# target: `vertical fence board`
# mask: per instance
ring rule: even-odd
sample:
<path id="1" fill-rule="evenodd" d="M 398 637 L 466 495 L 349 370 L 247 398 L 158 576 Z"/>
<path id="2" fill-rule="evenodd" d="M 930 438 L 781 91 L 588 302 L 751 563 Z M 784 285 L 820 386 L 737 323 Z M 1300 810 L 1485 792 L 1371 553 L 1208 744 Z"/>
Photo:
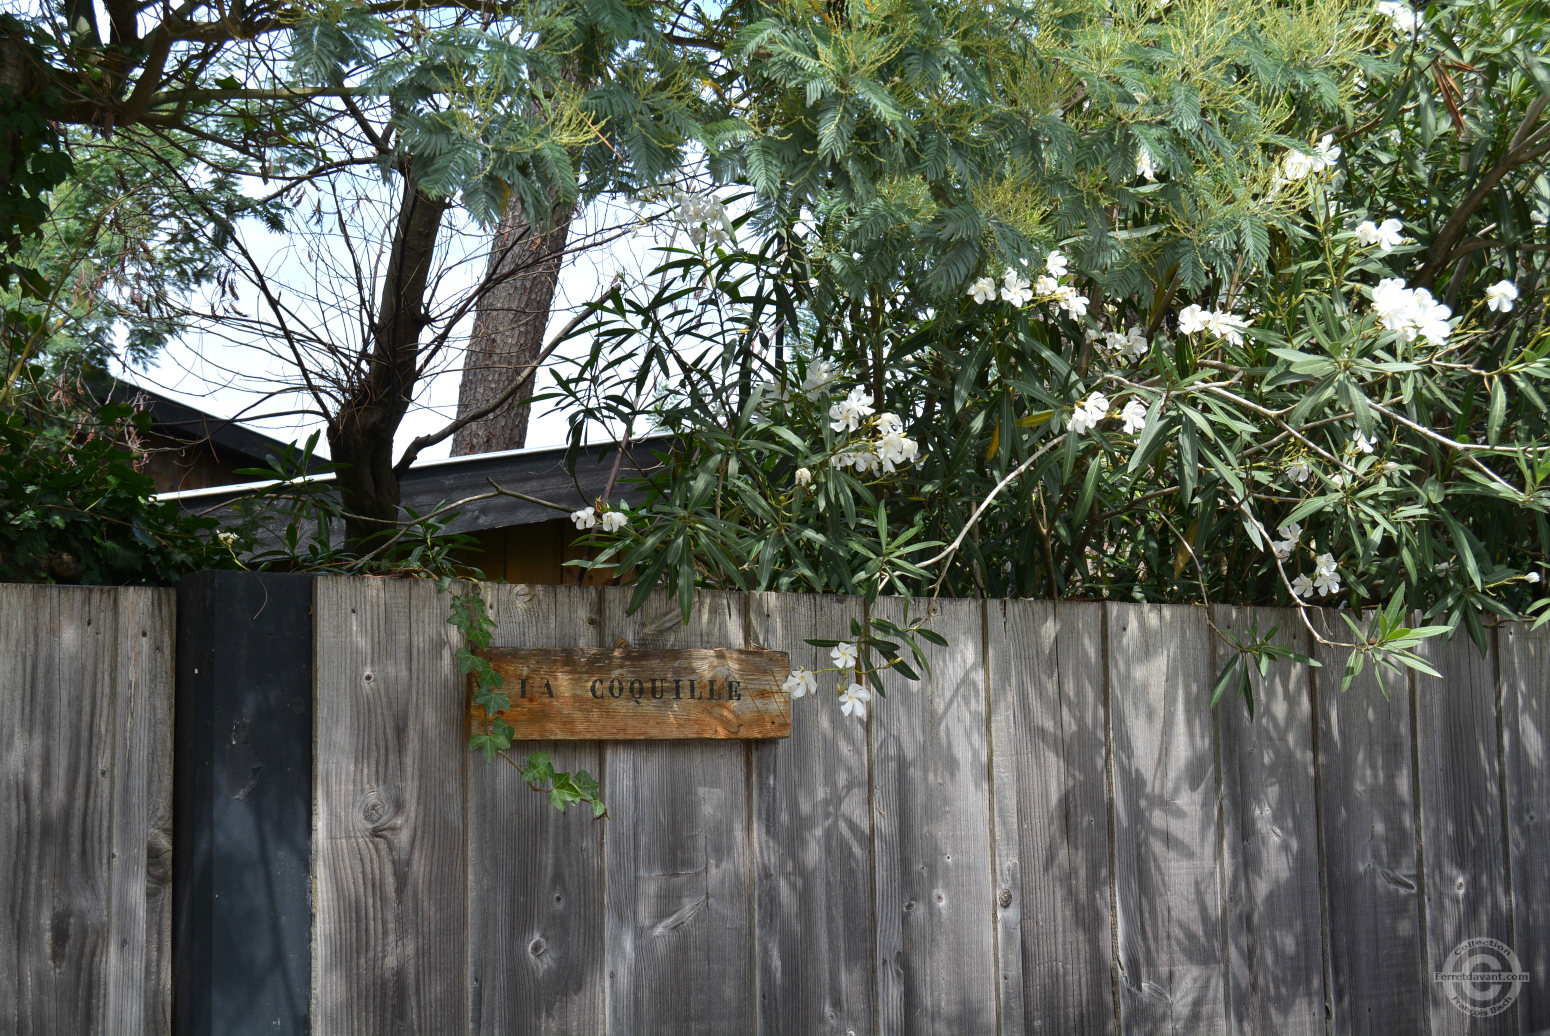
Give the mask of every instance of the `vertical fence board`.
<path id="1" fill-rule="evenodd" d="M 1254 677 L 1255 709 L 1252 719 L 1243 701 L 1226 695 L 1217 710 L 1221 748 L 1229 958 L 1229 1005 L 1232 1031 L 1298 1036 L 1325 1032 L 1325 970 L 1314 769 L 1310 674 L 1298 663 L 1275 663 L 1262 682 Z M 1295 610 L 1218 608 L 1217 622 L 1245 639 L 1252 628 L 1262 635 L 1278 624 L 1275 643 L 1309 655 L 1312 641 Z M 1232 648 L 1217 641 L 1215 666 L 1218 670 L 1232 659 Z"/>
<path id="2" fill-rule="evenodd" d="M 6 722 L 17 722 L 17 737 L 0 773 L 6 784 L 5 831 L 15 832 L 12 851 L 4 854 L 9 905 L 1 945 L 14 954 L 13 1032 L 91 1032 L 100 1025 L 105 997 L 109 902 L 113 729 L 112 676 L 101 670 L 112 662 L 112 645 L 102 648 L 99 641 L 113 637 L 117 609 L 107 591 L 66 591 L 42 587 L 6 590 L 14 609 L 3 625 L 20 633 L 20 654 L 34 663 L 19 683 L 4 681 L 22 700 L 4 702 Z"/>
<path id="3" fill-rule="evenodd" d="M 791 738 L 753 744 L 757 934 L 760 1032 L 828 1034 L 875 1032 L 871 820 L 865 724 L 841 714 L 835 698 L 835 674 L 822 674 L 817 694 L 793 703 Z M 829 650 L 804 644 L 806 637 L 835 638 L 847 632 L 851 618 L 862 618 L 861 599 L 811 595 L 761 594 L 751 597 L 749 638 L 755 645 L 789 652 L 792 665 L 817 670 L 832 666 Z"/>
<path id="4" fill-rule="evenodd" d="M 1117 1032 L 1114 999 L 1102 604 L 1019 601 L 987 602 L 987 639 L 995 810 L 997 923 L 1003 1030 L 1008 1033 L 1088 1034 Z"/>
<path id="5" fill-rule="evenodd" d="M 167 1032 L 171 1024 L 171 909 L 173 670 L 174 592 L 141 588 L 116 590 L 117 678 L 115 692 L 115 742 L 113 762 L 112 900 L 110 924 L 108 1006 L 104 1032 Z"/>
<path id="6" fill-rule="evenodd" d="M 1404 679 L 1390 680 L 1393 689 L 1385 696 L 1368 667 L 1343 694 L 1339 689 L 1349 652 L 1318 645 L 1314 655 L 1321 665 L 1314 675 L 1319 721 L 1318 771 L 1328 919 L 1330 1020 L 1332 1031 L 1353 1034 L 1426 1032 L 1428 999 L 1416 989 L 1424 971 L 1410 702 Z M 1334 613 L 1325 613 L 1323 623 L 1333 638 L 1346 639 L 1351 631 Z"/>
<path id="7" fill-rule="evenodd" d="M 1216 1033 L 1225 1031 L 1225 961 L 1219 833 L 1219 805 L 1212 716 L 1207 704 L 1213 675 L 1204 612 L 1183 606 L 1109 606 L 1108 631 L 1116 857 L 1115 867 L 1122 1029 L 1128 1032 Z"/>
<path id="8" fill-rule="evenodd" d="M 229 571 L 196 573 L 181 580 L 177 592 L 178 624 L 174 825 L 178 833 L 174 875 L 174 1029 L 180 1033 L 259 1031 L 296 1032 L 306 1029 L 310 1007 L 312 896 L 314 633 L 312 610 L 314 576 Z"/>
<path id="9" fill-rule="evenodd" d="M 596 1033 L 605 1030 L 602 849 L 603 822 L 592 819 L 590 807 L 572 808 L 562 815 L 522 780 L 519 772 L 502 760 L 487 763 L 477 755 L 470 762 L 469 898 L 470 1030 L 479 1033 Z M 483 588 L 491 616 L 496 622 L 492 645 L 522 647 L 600 647 L 599 591 L 593 588 L 493 585 Z M 596 742 L 516 742 L 510 754 L 520 764 L 529 752 L 550 752 L 557 769 L 600 774 L 602 753 Z M 603 787 L 604 801 L 612 801 L 612 786 Z"/>
<path id="10" fill-rule="evenodd" d="M 465 687 L 455 664 L 447 598 L 423 581 L 330 578 L 318 580 L 314 605 L 317 621 L 314 846 L 315 908 L 312 1027 L 322 1033 L 444 1032 L 450 1020 L 467 1018 L 465 786 Z"/>
<path id="11" fill-rule="evenodd" d="M 167 901 L 160 871 L 146 869 L 164 866 L 171 789 L 164 753 L 170 737 L 171 640 L 169 590 L 30 586 L 0 586 L 0 840 L 8 847 L 0 864 L 0 894 L 6 899 L 0 928 L 0 1026 L 17 1033 L 167 1031 Z"/>
<path id="12" fill-rule="evenodd" d="M 1503 733 L 1505 749 L 1504 778 L 1507 792 L 1510 865 L 1513 880 L 1514 936 L 1512 947 L 1530 980 L 1521 990 L 1515 1010 L 1522 1034 L 1550 1031 L 1550 626 L 1531 632 L 1523 625 L 1513 625 L 1498 630 Z"/>
<path id="13" fill-rule="evenodd" d="M 991 882 L 988 752 L 983 656 L 983 602 L 943 600 L 930 625 L 950 642 L 946 648 L 928 648 L 932 671 L 918 684 L 893 675 L 884 678 L 891 695 L 868 710 L 872 739 L 880 1028 L 885 1033 L 977 1033 L 994 1031 L 997 1025 L 997 976 L 991 924 L 996 904 Z M 899 624 L 905 619 L 899 600 L 884 598 L 877 603 L 877 614 Z"/>
<path id="14" fill-rule="evenodd" d="M 36 878 L 37 833 L 33 828 L 42 818 L 37 808 L 38 782 L 43 778 L 35 732 L 48 729 L 39 723 L 39 710 L 50 708 L 53 696 L 43 692 L 39 670 L 45 668 L 35 644 L 36 630 L 45 629 L 54 619 L 46 612 L 46 601 L 17 586 L 0 586 L 0 671 L 7 675 L 0 682 L 0 836 L 10 848 L 0 859 L 0 897 L 4 897 L 0 918 L 0 1030 L 20 1034 L 27 1007 L 23 997 L 30 980 L 32 933 L 42 919 Z"/>
<path id="15" fill-rule="evenodd" d="M 756 1011 L 748 747 L 740 742 L 665 742 L 611 743 L 604 748 L 605 791 L 610 811 L 604 834 L 606 897 L 605 917 L 609 1031 L 621 1035 L 753 1032 L 757 1024 Z M 745 642 L 745 596 L 716 592 L 698 593 L 689 626 L 684 626 L 675 596 L 658 593 L 635 616 L 626 616 L 630 587 L 603 589 L 604 647 L 621 640 L 641 648 L 742 647 Z"/>
<path id="16" fill-rule="evenodd" d="M 1419 765 L 1419 811 L 1424 871 L 1428 969 L 1423 978 L 1429 994 L 1433 1035 L 1517 1033 L 1515 1012 L 1507 1011 L 1487 1017 L 1472 1017 L 1449 1000 L 1450 989 L 1461 985 L 1432 981 L 1431 974 L 1445 968 L 1453 951 L 1467 939 L 1487 937 L 1511 944 L 1510 884 L 1505 855 L 1494 660 L 1482 656 L 1461 629 L 1448 642 L 1429 641 L 1419 651 L 1443 675 L 1441 680 L 1417 673 L 1413 680 Z"/>

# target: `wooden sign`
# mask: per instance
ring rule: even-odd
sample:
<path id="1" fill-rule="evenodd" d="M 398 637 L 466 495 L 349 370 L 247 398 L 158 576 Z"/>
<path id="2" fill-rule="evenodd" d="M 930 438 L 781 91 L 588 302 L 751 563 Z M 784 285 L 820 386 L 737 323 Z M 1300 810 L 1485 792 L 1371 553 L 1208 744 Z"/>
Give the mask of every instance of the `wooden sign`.
<path id="1" fill-rule="evenodd" d="M 790 668 L 787 654 L 776 651 L 719 649 L 645 650 L 623 647 L 612 649 L 534 649 L 488 648 L 483 654 L 504 679 L 503 690 L 512 706 L 498 714 L 514 728 L 516 739 L 632 740 L 637 739 L 779 739 L 790 736 L 790 701 L 782 687 Z"/>

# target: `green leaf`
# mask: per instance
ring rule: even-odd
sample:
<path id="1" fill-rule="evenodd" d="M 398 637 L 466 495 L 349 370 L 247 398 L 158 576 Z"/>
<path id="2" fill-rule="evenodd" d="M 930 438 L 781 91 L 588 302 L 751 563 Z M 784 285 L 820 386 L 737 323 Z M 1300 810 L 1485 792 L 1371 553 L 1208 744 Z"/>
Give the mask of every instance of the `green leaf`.
<path id="1" fill-rule="evenodd" d="M 1504 378 L 1497 377 L 1492 380 L 1487 432 L 1487 442 L 1494 446 L 1499 442 L 1506 415 L 1508 401 Z"/>
<path id="2" fill-rule="evenodd" d="M 1242 655 L 1236 655 L 1222 668 L 1213 684 L 1210 699 L 1210 704 L 1213 708 L 1217 705 L 1229 686 L 1236 680 L 1243 657 Z"/>
<path id="3" fill-rule="evenodd" d="M 1340 689 L 1342 693 L 1348 690 L 1351 684 L 1362 671 L 1366 663 L 1366 652 L 1358 650 L 1354 650 L 1349 657 L 1344 668 Z"/>

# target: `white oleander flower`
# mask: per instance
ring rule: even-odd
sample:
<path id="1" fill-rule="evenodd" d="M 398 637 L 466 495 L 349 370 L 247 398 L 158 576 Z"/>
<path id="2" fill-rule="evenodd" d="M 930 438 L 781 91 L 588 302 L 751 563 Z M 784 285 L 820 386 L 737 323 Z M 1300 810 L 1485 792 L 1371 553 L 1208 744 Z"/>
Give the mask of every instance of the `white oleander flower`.
<path id="1" fill-rule="evenodd" d="M 1150 182 L 1155 182 L 1157 178 L 1157 169 L 1153 159 L 1147 147 L 1143 144 L 1139 148 L 1136 160 L 1136 174 Z"/>
<path id="2" fill-rule="evenodd" d="M 1272 541 L 1270 547 L 1277 558 L 1284 559 L 1289 557 L 1298 544 L 1302 530 L 1301 524 L 1293 522 L 1281 526 L 1277 531 L 1281 539 Z"/>
<path id="3" fill-rule="evenodd" d="M 1095 391 L 1077 405 L 1069 422 L 1070 429 L 1077 434 L 1084 434 L 1096 426 L 1108 413 L 1110 405 L 1108 398 L 1101 392 Z"/>
<path id="4" fill-rule="evenodd" d="M 790 672 L 783 685 L 783 689 L 787 692 L 792 699 L 798 699 L 810 693 L 815 693 L 817 689 L 817 682 L 814 674 L 804 667 L 798 667 Z"/>
<path id="5" fill-rule="evenodd" d="M 570 518 L 578 530 L 586 530 L 595 527 L 598 523 L 598 517 L 595 508 L 588 507 L 572 512 Z"/>
<path id="6" fill-rule="evenodd" d="M 1413 38 L 1419 29 L 1423 28 L 1425 24 L 1424 16 L 1398 0 L 1383 0 L 1376 5 L 1376 13 L 1389 21 L 1394 32 L 1399 35 L 1408 38 Z"/>
<path id="7" fill-rule="evenodd" d="M 1189 335 L 1203 331 L 1207 325 L 1208 312 L 1196 303 L 1181 309 L 1178 315 L 1178 330 L 1180 334 Z"/>
<path id="8" fill-rule="evenodd" d="M 880 468 L 882 462 L 876 453 L 865 449 L 861 449 L 838 455 L 835 460 L 836 466 L 843 467 L 848 465 L 861 475 L 875 474 Z"/>
<path id="9" fill-rule="evenodd" d="M 1294 482 L 1299 484 L 1307 480 L 1310 474 L 1310 470 L 1309 466 L 1306 462 L 1299 460 L 1287 464 L 1284 470 L 1289 478 Z"/>
<path id="10" fill-rule="evenodd" d="M 1122 352 L 1125 358 L 1133 363 L 1145 358 L 1150 351 L 1150 344 L 1145 333 L 1145 329 L 1139 326 L 1132 326 L 1127 332 Z"/>
<path id="11" fill-rule="evenodd" d="M 724 205 L 712 196 L 701 197 L 679 192 L 677 218 L 687 228 L 690 240 L 697 245 L 708 242 L 714 245 L 727 243 L 730 239 L 724 227 L 727 215 Z"/>
<path id="12" fill-rule="evenodd" d="M 1069 260 L 1060 250 L 1053 250 L 1047 257 L 1045 263 L 1046 269 L 1051 276 L 1058 278 L 1066 275 L 1069 270 Z"/>
<path id="13" fill-rule="evenodd" d="M 1293 580 L 1292 587 L 1294 595 L 1301 599 L 1306 599 L 1311 596 L 1313 589 L 1313 584 L 1307 575 L 1299 573 Z"/>
<path id="14" fill-rule="evenodd" d="M 1015 269 L 1008 268 L 1004 277 L 1001 292 L 1002 300 L 1018 307 L 1026 306 L 1032 299 L 1034 295 L 1030 282 L 1019 274 Z"/>
<path id="15" fill-rule="evenodd" d="M 995 301 L 997 294 L 996 282 L 991 277 L 981 277 L 974 281 L 970 286 L 968 294 L 976 303 L 983 304 Z"/>
<path id="16" fill-rule="evenodd" d="M 1386 329 L 1400 333 L 1408 341 L 1413 341 L 1419 336 L 1436 345 L 1444 344 L 1451 331 L 1450 321 L 1452 314 L 1450 307 L 1435 300 L 1426 288 L 1408 289 L 1401 278 L 1383 278 L 1372 291 L 1372 306 L 1381 323 Z"/>
<path id="17" fill-rule="evenodd" d="M 1541 580 L 1541 574 L 1537 571 L 1531 571 L 1525 574 L 1524 578 L 1528 583 L 1535 584 L 1539 583 Z"/>
<path id="18" fill-rule="evenodd" d="M 1490 311 L 1505 313 L 1512 310 L 1519 295 L 1518 289 L 1512 281 L 1504 279 L 1488 287 L 1485 292 L 1487 303 L 1487 307 Z"/>
<path id="19" fill-rule="evenodd" d="M 1450 307 L 1435 300 L 1427 289 L 1419 288 L 1414 290 L 1417 312 L 1419 316 L 1418 335 L 1432 344 L 1441 345 L 1445 343 L 1452 330 L 1450 322 L 1452 315 Z"/>
<path id="20" fill-rule="evenodd" d="M 1283 175 L 1286 180 L 1291 181 L 1301 180 L 1314 171 L 1318 166 L 1318 160 L 1313 156 L 1297 151 L 1293 151 L 1288 153 L 1283 161 Z"/>
<path id="21" fill-rule="evenodd" d="M 848 716 L 852 715 L 858 718 L 865 718 L 866 703 L 872 699 L 872 693 L 859 683 L 852 682 L 842 688 L 839 697 L 839 701 L 842 713 Z"/>
<path id="22" fill-rule="evenodd" d="M 606 533 L 615 533 L 629 523 L 627 513 L 621 510 L 610 510 L 601 515 L 601 528 Z"/>
<path id="23" fill-rule="evenodd" d="M 1368 437 L 1365 433 L 1358 429 L 1354 434 L 1352 440 L 1353 447 L 1358 451 L 1364 454 L 1372 454 L 1378 441 L 1372 437 Z"/>
<path id="24" fill-rule="evenodd" d="M 831 405 L 829 412 L 831 429 L 836 432 L 855 432 L 865 418 L 873 413 L 873 397 L 865 391 L 864 387 L 858 385 L 852 389 L 845 399 Z"/>
<path id="25" fill-rule="evenodd" d="M 1145 428 L 1147 408 L 1141 401 L 1133 399 L 1126 403 L 1120 414 L 1123 431 L 1127 434 L 1137 434 Z"/>
<path id="26" fill-rule="evenodd" d="M 816 400 L 828 385 L 839 377 L 840 373 L 836 365 L 827 359 L 818 358 L 809 363 L 801 388 L 810 400 Z"/>
<path id="27" fill-rule="evenodd" d="M 1326 572 L 1320 571 L 1314 579 L 1314 586 L 1322 597 L 1340 593 L 1341 588 L 1341 578 L 1337 571 Z"/>
<path id="28" fill-rule="evenodd" d="M 918 456 L 918 444 L 895 428 L 883 434 L 876 445 L 876 454 L 885 473 L 893 473 L 896 469 L 896 465 L 913 461 Z"/>
<path id="29" fill-rule="evenodd" d="M 1355 234 L 1358 244 L 1365 247 L 1376 245 L 1385 253 L 1390 252 L 1403 241 L 1403 224 L 1398 219 L 1387 218 L 1380 224 L 1376 224 L 1369 220 L 1358 225 Z"/>
<path id="30" fill-rule="evenodd" d="M 812 478 L 811 470 L 805 467 L 797 468 L 794 474 L 794 481 L 797 486 L 805 487 L 810 485 Z"/>
<path id="31" fill-rule="evenodd" d="M 841 641 L 831 651 L 831 657 L 838 668 L 843 669 L 853 668 L 857 663 L 859 656 L 857 647 L 854 643 Z"/>
<path id="32" fill-rule="evenodd" d="M 1338 161 L 1342 153 L 1342 148 L 1333 144 L 1333 134 L 1325 134 L 1315 147 L 1315 158 L 1319 164 L 1317 171 L 1323 171 L 1333 168 Z"/>
<path id="33" fill-rule="evenodd" d="M 1075 288 L 1068 286 L 1061 286 L 1056 293 L 1056 304 L 1064 311 L 1074 317 L 1080 318 L 1086 315 L 1089 303 L 1089 299 L 1085 296 L 1079 294 Z"/>
<path id="34" fill-rule="evenodd" d="M 1207 330 L 1234 345 L 1242 345 L 1244 340 L 1242 332 L 1249 324 L 1247 320 L 1229 312 L 1219 311 L 1207 311 L 1205 317 Z"/>

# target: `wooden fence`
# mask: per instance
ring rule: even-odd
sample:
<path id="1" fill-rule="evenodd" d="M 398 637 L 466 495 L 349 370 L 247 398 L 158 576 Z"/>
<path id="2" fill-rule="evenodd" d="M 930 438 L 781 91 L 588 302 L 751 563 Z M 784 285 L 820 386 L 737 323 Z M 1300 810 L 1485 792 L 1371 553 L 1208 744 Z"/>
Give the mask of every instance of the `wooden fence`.
<path id="1" fill-rule="evenodd" d="M 895 681 L 864 723 L 841 716 L 830 697 L 795 701 L 792 738 L 772 743 L 644 742 L 525 745 L 602 777 L 609 818 L 557 814 L 504 763 L 487 764 L 465 752 L 465 694 L 444 598 L 421 582 L 320 578 L 312 588 L 314 710 L 309 1024 L 314 1032 L 835 1033 L 1537 1033 L 1550 1027 L 1550 635 L 1504 627 L 1485 659 L 1462 637 L 1429 652 L 1445 679 L 1406 681 L 1385 697 L 1368 678 L 1339 695 L 1340 658 L 1324 654 L 1325 669 L 1274 671 L 1252 721 L 1239 705 L 1205 705 L 1224 651 L 1195 607 L 941 601 L 929 681 Z M 622 589 L 499 586 L 487 590 L 499 644 L 516 646 L 775 647 L 814 669 L 827 661 L 804 637 L 843 635 L 861 603 L 837 597 L 703 594 L 688 626 L 665 598 L 628 617 Z M 66 705 L 36 723 L 20 699 L 51 687 L 29 655 L 49 654 L 36 603 L 15 612 L 18 594 L 84 595 L 81 615 L 114 613 L 107 592 L 1 589 L 5 777 L 0 839 L 109 839 L 112 827 L 87 827 L 56 794 L 43 821 L 25 791 L 49 778 L 17 772 L 22 753 L 74 722 Z M 14 934 L 61 908 L 30 904 L 69 894 L 20 855 L 9 866 L 0 997 L 37 1006 L 64 992 L 33 977 L 87 968 L 100 986 L 125 989 L 145 961 L 63 960 L 46 936 Z M 1462 984 L 1434 980 L 1461 942 L 1499 939 L 1529 973 L 1509 1009 L 1478 1018 L 1454 1006 Z M 1226 628 L 1281 622 L 1286 641 L 1313 650 L 1291 613 L 1218 610 Z M 95 771 L 72 762 L 59 779 L 85 783 Z M 135 1003 L 156 1004 L 166 986 L 135 988 Z M 11 1027 L 46 1029 L 22 1008 Z M 76 1031 L 129 1031 L 95 1020 Z M 1501 988 L 1474 988 L 1487 1008 Z M 110 672 L 101 656 L 78 673 Z"/>

